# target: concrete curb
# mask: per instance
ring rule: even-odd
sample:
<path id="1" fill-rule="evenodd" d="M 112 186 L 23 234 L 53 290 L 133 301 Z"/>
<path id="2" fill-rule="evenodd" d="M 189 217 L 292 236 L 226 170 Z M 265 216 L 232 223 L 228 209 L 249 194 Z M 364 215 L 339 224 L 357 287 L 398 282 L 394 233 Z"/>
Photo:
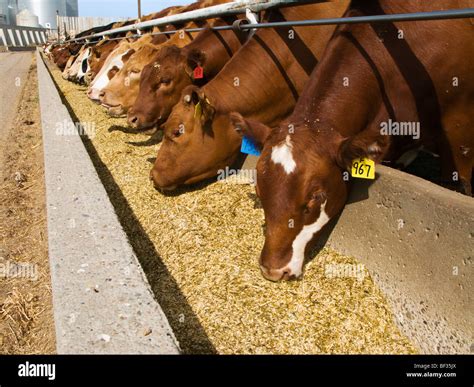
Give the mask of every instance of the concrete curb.
<path id="1" fill-rule="evenodd" d="M 37 53 L 38 76 L 45 161 L 49 255 L 51 269 L 54 313 L 56 329 L 57 348 L 58 354 L 141 354 L 145 353 L 164 354 L 179 354 L 179 347 L 165 315 L 155 299 L 134 251 L 130 245 L 79 135 L 75 132 L 68 135 L 57 135 L 58 126 L 70 128 L 73 122 L 61 99 L 38 51 Z"/>
<path id="2" fill-rule="evenodd" d="M 377 166 L 378 179 L 371 185 L 366 181 L 356 179 L 349 201 L 328 239 L 329 246 L 343 254 L 354 256 L 364 263 L 379 286 L 391 303 L 398 323 L 401 329 L 423 353 L 469 353 L 474 351 L 474 291 L 473 270 L 474 246 L 474 199 L 448 190 L 414 176 L 387 167 Z"/>

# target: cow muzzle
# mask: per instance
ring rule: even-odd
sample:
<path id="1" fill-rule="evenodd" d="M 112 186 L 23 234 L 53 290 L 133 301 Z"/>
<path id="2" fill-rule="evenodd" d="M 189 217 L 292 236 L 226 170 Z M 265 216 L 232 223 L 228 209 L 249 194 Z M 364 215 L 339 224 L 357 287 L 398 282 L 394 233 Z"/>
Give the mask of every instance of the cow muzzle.
<path id="1" fill-rule="evenodd" d="M 141 124 L 139 119 L 134 113 L 132 110 L 129 110 L 127 117 L 127 121 L 129 126 L 135 129 L 136 129 L 140 128 L 140 124 Z"/>
<path id="2" fill-rule="evenodd" d="M 99 96 L 100 91 L 98 89 L 94 88 L 90 88 L 87 93 L 88 98 L 92 100 L 97 103 L 100 103 L 100 94 Z"/>
<path id="3" fill-rule="evenodd" d="M 99 96 L 101 105 L 107 109 L 107 112 L 109 116 L 117 118 L 121 117 L 125 117 L 126 111 L 122 104 L 118 103 L 115 103 L 113 95 L 111 98 L 110 94 L 103 90 L 103 91 L 100 92 Z"/>
<path id="4" fill-rule="evenodd" d="M 107 106 L 109 105 L 102 104 L 103 106 L 107 108 L 107 112 L 109 116 L 116 118 L 126 117 L 126 112 L 122 105 L 112 106 Z"/>
<path id="5" fill-rule="evenodd" d="M 167 191 L 174 191 L 179 186 L 171 184 L 168 184 L 162 180 L 158 171 L 154 168 L 150 171 L 150 175 L 149 177 L 153 184 L 154 188 L 162 192 Z"/>
<path id="6" fill-rule="evenodd" d="M 162 121 L 162 116 L 160 115 L 157 120 L 151 120 L 147 122 L 143 114 L 138 112 L 132 107 L 128 110 L 127 115 L 127 121 L 130 127 L 134 129 L 141 130 L 147 130 L 152 128 L 156 126 L 159 126 Z"/>
<path id="7" fill-rule="evenodd" d="M 268 280 L 275 282 L 282 281 L 295 280 L 301 275 L 299 274 L 292 273 L 292 272 L 291 268 L 287 267 L 286 267 L 279 269 L 270 269 L 261 264 L 260 263 L 260 268 L 263 276 Z"/>

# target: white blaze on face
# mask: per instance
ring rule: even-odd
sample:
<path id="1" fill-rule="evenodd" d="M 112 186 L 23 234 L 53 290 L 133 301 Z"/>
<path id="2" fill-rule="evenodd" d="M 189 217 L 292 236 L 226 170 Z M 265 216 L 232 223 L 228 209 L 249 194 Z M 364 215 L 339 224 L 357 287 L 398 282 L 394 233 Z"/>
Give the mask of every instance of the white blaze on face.
<path id="1" fill-rule="evenodd" d="M 84 51 L 80 51 L 77 55 L 74 61 L 69 70 L 68 77 L 68 79 L 72 80 L 77 74 L 81 60 L 82 54 L 83 56 Z"/>
<path id="2" fill-rule="evenodd" d="M 285 141 L 279 145 L 272 148 L 272 153 L 271 157 L 272 161 L 276 164 L 281 164 L 288 175 L 295 171 L 296 166 L 296 162 L 294 160 L 292 153 L 293 145 L 291 141 L 290 135 L 287 135 Z"/>
<path id="3" fill-rule="evenodd" d="M 94 80 L 91 86 L 92 93 L 97 93 L 98 94 L 101 90 L 105 88 L 109 82 L 108 73 L 112 68 L 117 67 L 119 70 L 123 68 L 124 63 L 122 58 L 130 51 L 128 49 L 126 52 L 119 54 L 114 57 L 110 58 L 111 60 L 106 63 Z"/>
<path id="4" fill-rule="evenodd" d="M 92 49 L 88 48 L 82 57 L 77 75 L 77 78 L 80 79 L 85 76 L 86 72 L 87 73 L 89 69 L 88 57 L 89 58 L 91 50 Z M 86 61 L 87 61 L 87 67 L 85 73 L 83 70 L 83 62 Z"/>
<path id="5" fill-rule="evenodd" d="M 318 218 L 313 224 L 305 225 L 295 239 L 292 244 L 292 256 L 290 261 L 287 267 L 291 270 L 291 274 L 298 277 L 302 274 L 302 269 L 304 258 L 305 249 L 308 243 L 310 242 L 314 235 L 324 227 L 330 219 L 325 211 L 327 200 L 321 205 L 320 214 Z"/>

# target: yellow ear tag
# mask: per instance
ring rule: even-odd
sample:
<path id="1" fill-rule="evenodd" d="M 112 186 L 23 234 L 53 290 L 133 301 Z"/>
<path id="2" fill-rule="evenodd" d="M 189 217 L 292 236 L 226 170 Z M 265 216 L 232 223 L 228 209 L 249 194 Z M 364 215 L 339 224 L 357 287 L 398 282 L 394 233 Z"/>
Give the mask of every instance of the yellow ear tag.
<path id="1" fill-rule="evenodd" d="M 200 118 L 202 113 L 202 107 L 200 102 L 199 102 L 195 105 L 195 109 L 194 116 L 196 118 Z"/>
<path id="2" fill-rule="evenodd" d="M 369 179 L 375 179 L 375 163 L 373 160 L 366 158 L 353 159 L 351 173 L 352 177 L 358 178 Z"/>

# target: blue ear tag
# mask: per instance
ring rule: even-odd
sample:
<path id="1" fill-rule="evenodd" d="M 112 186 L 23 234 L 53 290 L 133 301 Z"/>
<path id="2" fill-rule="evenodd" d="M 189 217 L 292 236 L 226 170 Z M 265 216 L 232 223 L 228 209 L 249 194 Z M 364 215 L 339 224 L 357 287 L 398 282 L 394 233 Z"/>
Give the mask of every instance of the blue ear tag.
<path id="1" fill-rule="evenodd" d="M 256 146 L 254 142 L 249 138 L 245 136 L 242 139 L 241 150 L 240 150 L 242 153 L 251 155 L 260 156 L 261 152 L 260 151 Z"/>

